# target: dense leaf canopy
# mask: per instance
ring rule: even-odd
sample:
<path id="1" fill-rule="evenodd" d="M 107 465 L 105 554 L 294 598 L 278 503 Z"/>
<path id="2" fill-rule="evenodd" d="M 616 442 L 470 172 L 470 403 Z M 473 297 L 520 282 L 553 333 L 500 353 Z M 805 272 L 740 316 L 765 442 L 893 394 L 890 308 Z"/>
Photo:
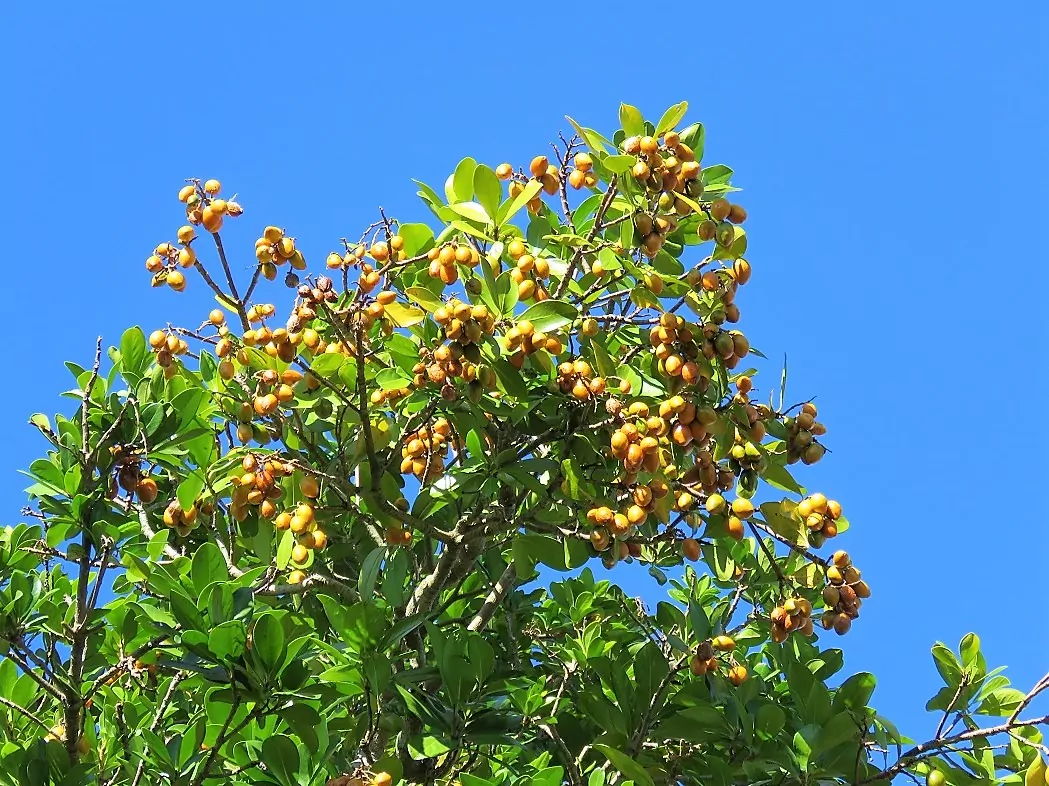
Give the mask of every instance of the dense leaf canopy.
<path id="1" fill-rule="evenodd" d="M 684 102 L 653 123 L 625 104 L 611 139 L 579 125 L 523 168 L 462 160 L 440 191 L 418 184 L 433 221 L 407 224 L 385 214 L 310 270 L 290 228 L 260 227 L 250 280 L 236 280 L 251 242 L 238 234 L 245 210 L 214 181 L 190 181 L 179 194 L 187 222 L 146 260 L 155 287 L 210 287 L 220 306 L 198 325 L 133 327 L 86 366 L 67 364 L 75 380 L 68 415 L 32 416 L 47 453 L 31 464 L 25 522 L 0 532 L 0 784 L 275 784 L 282 786 L 459 782 L 462 786 L 885 783 L 900 774 L 950 784 L 1044 781 L 1040 725 L 1028 708 L 1049 678 L 1023 693 L 986 667 L 976 636 L 932 651 L 945 685 L 927 706 L 942 717 L 934 739 L 915 745 L 870 706 L 874 675 L 845 676 L 834 638 L 849 631 L 871 591 L 839 541 L 850 525 L 839 503 L 810 488 L 828 436 L 811 401 L 788 399 L 786 369 L 766 368 L 773 381 L 760 387 L 751 360 L 764 357 L 736 326 L 751 267 L 731 168 L 704 162 L 704 128 L 684 123 Z M 666 594 L 654 607 L 626 594 L 616 579 L 646 569 Z"/>

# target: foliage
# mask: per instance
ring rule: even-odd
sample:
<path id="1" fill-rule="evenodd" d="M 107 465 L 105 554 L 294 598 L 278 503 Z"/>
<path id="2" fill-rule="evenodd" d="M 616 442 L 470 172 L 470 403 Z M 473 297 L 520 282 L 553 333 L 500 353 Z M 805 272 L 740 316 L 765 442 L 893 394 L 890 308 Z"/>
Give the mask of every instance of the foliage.
<path id="1" fill-rule="evenodd" d="M 293 235 L 273 225 L 261 231 L 251 281 L 236 281 L 221 232 L 245 210 L 212 182 L 191 181 L 179 194 L 189 222 L 146 260 L 155 285 L 182 291 L 195 273 L 221 304 L 198 328 L 132 329 L 87 368 L 73 364 L 75 415 L 31 418 L 49 447 L 29 468 L 27 521 L 0 535 L 0 784 L 269 784 L 301 786 L 329 783 L 587 784 L 885 783 L 901 771 L 952 784 L 1043 780 L 1040 719 L 1024 714 L 1049 678 L 1024 695 L 985 665 L 976 636 L 932 650 L 945 685 L 927 707 L 943 716 L 935 739 L 913 746 L 870 706 L 874 675 L 841 676 L 842 655 L 816 631 L 847 632 L 870 591 L 846 552 L 825 547 L 849 526 L 838 503 L 803 487 L 793 474 L 823 457 L 823 427 L 811 402 L 786 403 L 786 368 L 760 403 L 746 359 L 760 355 L 738 329 L 737 291 L 750 279 L 744 211 L 725 165 L 703 165 L 704 128 L 683 123 L 684 102 L 653 123 L 625 104 L 612 139 L 581 126 L 522 171 L 461 160 L 441 191 L 419 184 L 431 224 L 380 219 L 325 260 L 326 274 L 311 273 Z M 652 609 L 626 594 L 613 577 L 644 568 L 667 593 Z M 260 293 L 283 269 L 293 299 L 285 325 Z M 197 253 L 209 233 L 218 259 L 209 268 Z M 997 726 L 979 726 L 980 716 L 1006 718 Z"/>

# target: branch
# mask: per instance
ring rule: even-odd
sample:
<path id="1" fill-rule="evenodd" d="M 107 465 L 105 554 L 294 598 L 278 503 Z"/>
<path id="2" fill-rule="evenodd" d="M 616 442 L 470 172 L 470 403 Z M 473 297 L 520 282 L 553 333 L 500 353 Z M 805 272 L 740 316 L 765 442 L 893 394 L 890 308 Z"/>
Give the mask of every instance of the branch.
<path id="1" fill-rule="evenodd" d="M 149 524 L 148 515 L 144 508 L 140 506 L 137 509 L 141 530 L 143 534 L 149 541 L 155 537 L 156 533 Z M 164 545 L 164 553 L 172 559 L 176 559 L 183 555 L 168 544 Z"/>
<path id="2" fill-rule="evenodd" d="M 1017 727 L 1049 725 L 1049 714 L 1041 717 L 1022 720 L 1015 720 L 992 727 L 971 730 L 945 738 L 929 740 L 913 747 L 904 753 L 894 765 L 878 773 L 859 782 L 857 786 L 891 777 L 901 772 L 907 767 L 932 756 L 942 749 L 949 748 L 959 742 L 989 737 L 1008 732 Z"/>
<path id="3" fill-rule="evenodd" d="M 124 657 L 121 661 L 104 672 L 95 679 L 90 687 L 84 694 L 85 701 L 91 697 L 106 684 L 106 682 L 127 669 L 126 664 L 133 663 L 143 655 L 158 647 L 168 639 L 168 635 L 153 638 Z"/>
<path id="4" fill-rule="evenodd" d="M 231 294 L 241 320 L 243 329 L 247 330 L 250 326 L 245 308 L 244 302 L 240 297 L 228 263 L 221 238 L 218 232 L 212 233 L 220 261 L 222 265 Z M 196 266 L 201 273 L 217 293 L 222 294 L 208 276 L 202 265 L 197 261 Z"/>
<path id="5" fill-rule="evenodd" d="M 512 559 L 486 598 L 481 608 L 466 628 L 471 631 L 479 631 L 488 623 L 507 594 L 512 588 L 517 578 L 516 569 Z"/>
<path id="6" fill-rule="evenodd" d="M 1008 723 L 1014 723 L 1020 714 L 1033 700 L 1039 694 L 1049 688 L 1049 674 L 1046 674 L 1037 682 L 1020 703 L 1006 721 Z"/>
<path id="7" fill-rule="evenodd" d="M 565 743 L 554 726 L 548 723 L 541 723 L 536 726 L 545 733 L 555 745 L 565 766 L 566 773 L 571 786 L 582 786 L 583 782 L 582 775 L 578 764 Z"/>
<path id="8" fill-rule="evenodd" d="M 358 602 L 360 598 L 358 593 L 350 586 L 332 577 L 314 573 L 309 575 L 299 584 L 274 584 L 254 590 L 254 594 L 258 596 L 273 596 L 302 594 L 311 588 L 317 586 L 332 590 L 334 594 L 347 599 L 351 602 Z"/>
<path id="9" fill-rule="evenodd" d="M 4 706 L 21 714 L 25 717 L 34 722 L 46 731 L 50 731 L 50 727 L 43 721 L 29 710 L 1 696 L 0 697 L 0 706 Z"/>
<path id="10" fill-rule="evenodd" d="M 26 661 L 12 649 L 6 655 L 26 674 L 27 674 L 50 695 L 61 703 L 65 702 L 65 696 L 58 688 L 35 671 L 31 667 Z"/>

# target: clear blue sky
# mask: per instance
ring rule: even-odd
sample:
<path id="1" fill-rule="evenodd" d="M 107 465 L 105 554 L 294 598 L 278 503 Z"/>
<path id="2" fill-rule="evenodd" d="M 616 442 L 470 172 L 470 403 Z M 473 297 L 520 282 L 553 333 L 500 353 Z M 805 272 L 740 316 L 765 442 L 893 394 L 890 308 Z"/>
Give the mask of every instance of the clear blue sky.
<path id="1" fill-rule="evenodd" d="M 57 395 L 72 385 L 62 360 L 89 361 L 97 333 L 113 343 L 126 326 L 199 321 L 214 303 L 196 279 L 184 295 L 149 288 L 143 258 L 181 224 L 175 195 L 184 177 L 219 177 L 248 209 L 228 238 L 237 267 L 252 264 L 252 241 L 267 222 L 286 226 L 317 264 L 342 235 L 356 235 L 380 204 L 396 217 L 422 217 L 411 177 L 439 185 L 462 156 L 519 164 L 545 149 L 568 114 L 598 129 L 613 129 L 620 100 L 654 115 L 683 98 L 707 128 L 707 162 L 732 165 L 747 211 L 754 279 L 742 294 L 743 328 L 772 359 L 789 353 L 789 394 L 818 398 L 833 455 L 798 474 L 802 483 L 840 499 L 854 526 L 840 541 L 869 579 L 875 594 L 843 644 L 848 669 L 878 673 L 878 708 L 915 736 L 932 730 L 922 705 L 938 688 L 928 649 L 937 638 L 954 645 L 969 629 L 980 632 L 991 664 L 1007 663 L 1018 687 L 1027 688 L 1049 663 L 1046 517 L 1037 493 L 1049 477 L 1041 430 L 1045 421 L 1047 260 L 1046 7 L 1034 1 L 998 4 L 886 2 L 867 12 L 852 4 L 765 4 L 758 8 L 622 4 L 414 3 L 16 4 L 5 13 L 5 186 L 0 193 L 4 282 L 0 292 L 9 338 L 7 403 L 0 411 L 0 523 L 17 523 L 26 481 L 15 473 L 43 450 L 26 418 L 70 403 Z M 776 370 L 768 367 L 758 386 L 774 384 Z M 644 576 L 635 587 L 652 598 L 652 586 Z"/>

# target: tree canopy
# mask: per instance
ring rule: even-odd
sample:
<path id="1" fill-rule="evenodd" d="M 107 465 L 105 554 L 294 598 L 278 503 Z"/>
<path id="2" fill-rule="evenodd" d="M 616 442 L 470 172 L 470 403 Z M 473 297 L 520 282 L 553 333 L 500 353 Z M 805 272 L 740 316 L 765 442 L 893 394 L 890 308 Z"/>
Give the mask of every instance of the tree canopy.
<path id="1" fill-rule="evenodd" d="M 184 222 L 145 262 L 155 288 L 209 287 L 218 304 L 211 313 L 129 330 L 85 365 L 66 363 L 75 380 L 66 414 L 32 416 L 47 451 L 30 465 L 24 522 L 0 532 L 0 784 L 387 786 L 401 782 L 471 786 L 654 786 L 658 784 L 886 784 L 897 775 L 936 784 L 1046 783 L 1041 728 L 1030 708 L 1049 676 L 1023 692 L 985 664 L 976 635 L 931 651 L 944 684 L 926 706 L 941 717 L 934 738 L 916 744 L 870 706 L 875 675 L 847 676 L 834 639 L 855 625 L 871 590 L 842 544 L 850 524 L 840 503 L 815 488 L 829 433 L 810 397 L 789 397 L 786 368 L 753 368 L 765 358 L 740 329 L 742 290 L 751 278 L 743 207 L 729 166 L 704 162 L 704 127 L 684 124 L 684 101 L 653 122 L 626 104 L 610 138 L 577 123 L 523 167 L 462 159 L 440 189 L 418 183 L 432 221 L 403 222 L 385 212 L 310 268 L 290 227 L 260 226 L 252 263 L 240 205 L 217 180 L 189 180 L 179 193 Z M 628 571 L 646 571 L 666 595 L 653 604 L 631 596 L 617 582 Z"/>

